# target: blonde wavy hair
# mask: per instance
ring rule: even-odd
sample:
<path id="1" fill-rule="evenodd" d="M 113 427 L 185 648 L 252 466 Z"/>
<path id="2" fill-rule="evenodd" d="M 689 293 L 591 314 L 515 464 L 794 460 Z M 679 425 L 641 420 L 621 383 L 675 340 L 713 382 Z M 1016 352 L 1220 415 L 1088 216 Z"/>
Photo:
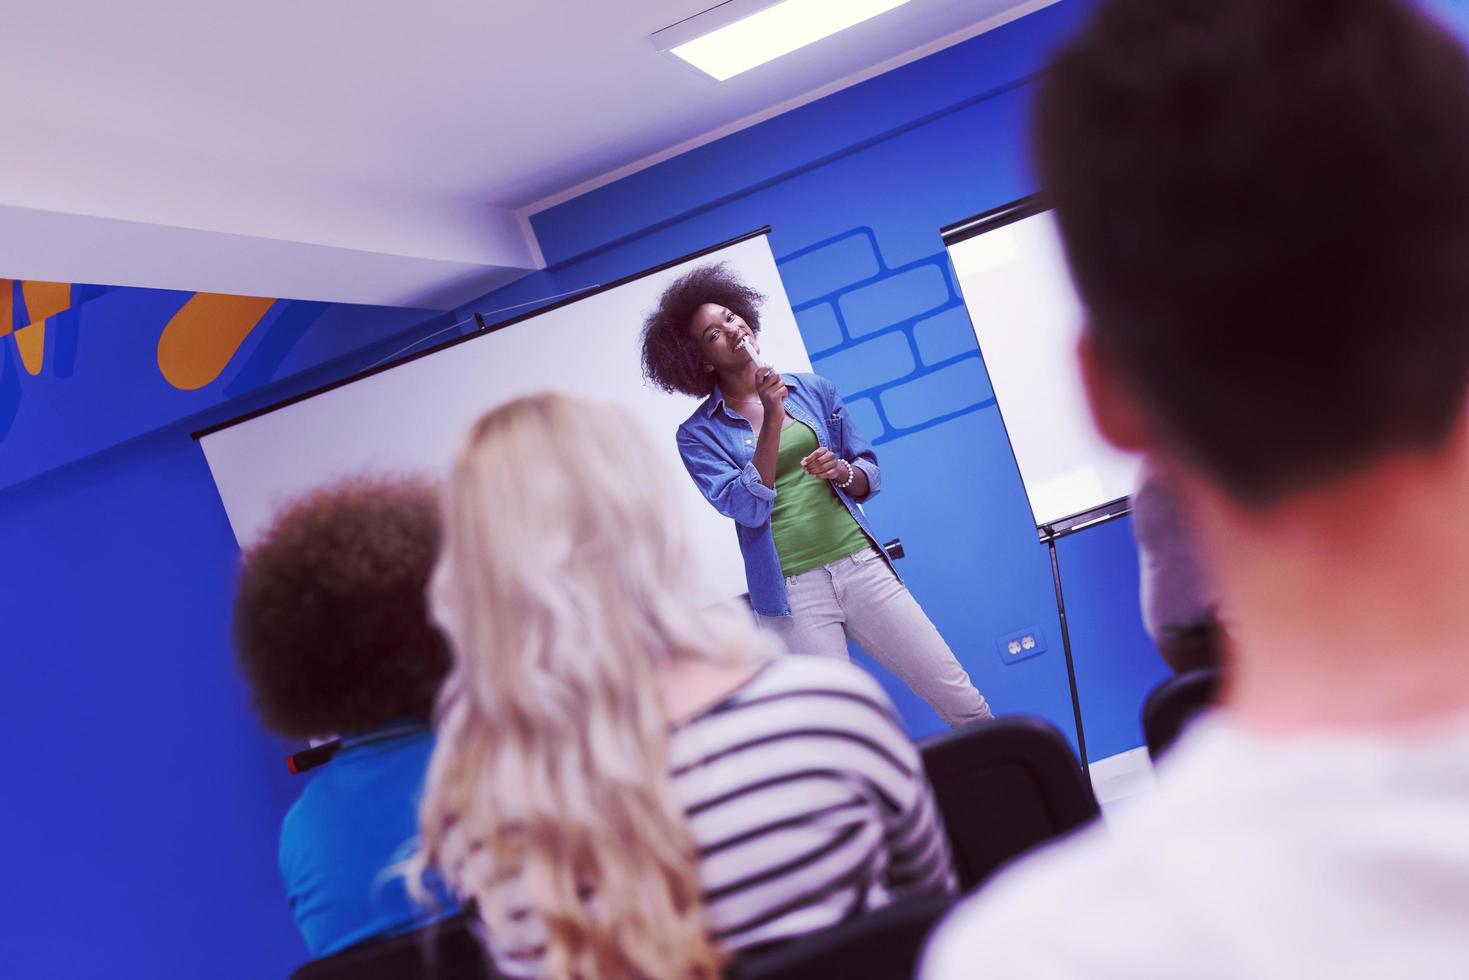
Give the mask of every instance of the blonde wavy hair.
<path id="1" fill-rule="evenodd" d="M 457 459 L 447 491 L 444 546 L 432 589 L 436 617 L 449 637 L 455 659 L 437 704 L 438 741 L 420 810 L 421 850 L 411 869 L 436 868 L 459 895 L 475 897 L 494 943 L 497 928 L 514 933 L 517 901 L 534 911 L 546 928 L 543 973 L 553 977 L 716 977 L 722 960 L 705 931 L 695 842 L 668 775 L 668 721 L 660 705 L 657 680 L 666 667 L 684 658 L 741 663 L 772 653 L 767 641 L 740 618 L 700 609 L 689 550 L 651 471 L 652 454 L 633 420 L 618 409 L 561 395 L 543 394 L 515 400 L 486 414 L 473 427 Z"/>

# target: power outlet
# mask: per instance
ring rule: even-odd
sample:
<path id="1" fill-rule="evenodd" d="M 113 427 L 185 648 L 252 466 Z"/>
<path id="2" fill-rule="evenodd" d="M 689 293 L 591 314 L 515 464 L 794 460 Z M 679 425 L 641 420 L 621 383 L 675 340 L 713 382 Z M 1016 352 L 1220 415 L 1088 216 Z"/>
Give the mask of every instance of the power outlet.
<path id="1" fill-rule="evenodd" d="M 1038 627 L 1029 627 L 998 638 L 996 642 L 998 655 L 1005 664 L 1015 663 L 1038 655 L 1046 651 L 1047 647 L 1045 636 Z"/>

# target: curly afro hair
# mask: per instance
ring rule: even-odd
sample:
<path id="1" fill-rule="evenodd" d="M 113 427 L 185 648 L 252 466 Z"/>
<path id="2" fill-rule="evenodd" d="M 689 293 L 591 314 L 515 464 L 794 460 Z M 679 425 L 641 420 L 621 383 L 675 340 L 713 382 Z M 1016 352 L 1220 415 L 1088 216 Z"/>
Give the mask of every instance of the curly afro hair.
<path id="1" fill-rule="evenodd" d="M 436 695 L 451 662 L 446 644 L 428 618 L 426 586 L 438 552 L 442 532 L 437 494 L 431 483 L 414 479 L 359 478 L 313 492 L 285 507 L 261 539 L 244 553 L 232 625 L 239 663 L 253 691 L 254 703 L 267 727 L 287 737 L 299 738 L 367 731 L 398 719 L 430 719 Z"/>
<path id="2" fill-rule="evenodd" d="M 645 319 L 642 340 L 643 373 L 652 384 L 665 391 L 703 397 L 712 393 L 716 378 L 704 369 L 704 361 L 698 345 L 689 334 L 689 326 L 699 308 L 707 303 L 718 303 L 742 318 L 754 333 L 760 332 L 759 309 L 766 297 L 741 281 L 725 262 L 697 267 L 675 281 L 661 295 L 657 308 Z"/>

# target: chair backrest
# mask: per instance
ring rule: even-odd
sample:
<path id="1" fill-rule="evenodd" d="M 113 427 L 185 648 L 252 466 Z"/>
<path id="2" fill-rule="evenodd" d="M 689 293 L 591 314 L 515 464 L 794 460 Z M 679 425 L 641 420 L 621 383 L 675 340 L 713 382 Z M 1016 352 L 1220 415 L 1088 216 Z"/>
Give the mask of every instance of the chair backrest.
<path id="1" fill-rule="evenodd" d="M 500 974 L 496 972 L 472 925 L 474 913 L 470 910 L 433 923 L 410 933 L 367 941 L 332 955 L 306 963 L 291 973 L 291 980 L 499 980 Z"/>
<path id="2" fill-rule="evenodd" d="M 763 953 L 748 954 L 735 959 L 725 971 L 726 980 L 810 980 L 814 978 L 839 978 L 845 980 L 900 980 L 914 976 L 926 938 L 954 902 L 950 897 L 901 901 L 834 928 L 811 934 Z"/>
<path id="3" fill-rule="evenodd" d="M 1001 865 L 1036 846 L 1066 834 L 1095 818 L 1099 811 L 1093 792 L 1067 740 L 1055 727 L 1034 717 L 1009 717 L 973 723 L 918 743 L 950 840 L 961 889 L 971 891 Z"/>
<path id="4" fill-rule="evenodd" d="M 1156 762 L 1174 742 L 1186 726 L 1212 702 L 1219 686 L 1220 676 L 1218 669 L 1211 668 L 1193 671 L 1175 676 L 1163 682 L 1149 696 L 1143 708 L 1142 722 L 1150 757 Z"/>

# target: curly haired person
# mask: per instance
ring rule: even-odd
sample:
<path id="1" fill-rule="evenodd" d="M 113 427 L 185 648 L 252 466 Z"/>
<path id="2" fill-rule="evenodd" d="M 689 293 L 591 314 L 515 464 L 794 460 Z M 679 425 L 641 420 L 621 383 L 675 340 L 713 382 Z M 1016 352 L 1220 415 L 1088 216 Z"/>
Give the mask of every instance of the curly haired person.
<path id="1" fill-rule="evenodd" d="M 875 453 L 852 419 L 831 381 L 814 374 L 781 374 L 757 361 L 762 297 L 722 264 L 697 267 L 668 286 L 644 324 L 642 358 L 645 377 L 662 390 L 704 399 L 677 431 L 678 450 L 695 485 L 714 508 L 733 521 L 744 561 L 751 607 L 762 625 L 780 636 L 792 652 L 847 659 L 850 639 L 905 682 L 951 726 L 991 717 L 991 710 L 944 639 L 896 573 L 860 505 L 880 492 L 881 474 Z"/>
<path id="2" fill-rule="evenodd" d="M 429 726 L 434 700 L 450 664 L 447 648 L 427 616 L 425 589 L 442 537 L 435 488 L 413 479 L 357 479 L 315 491 L 285 506 L 256 544 L 244 551 L 234 612 L 234 634 L 238 661 L 252 689 L 255 706 L 267 728 L 292 739 L 342 737 L 342 748 L 311 780 L 284 818 L 278 859 L 291 911 L 313 957 L 334 953 L 374 936 L 409 930 L 454 907 L 445 900 L 432 912 L 413 903 L 392 866 L 411 855 L 407 847 L 417 833 L 417 803 L 434 740 Z"/>

